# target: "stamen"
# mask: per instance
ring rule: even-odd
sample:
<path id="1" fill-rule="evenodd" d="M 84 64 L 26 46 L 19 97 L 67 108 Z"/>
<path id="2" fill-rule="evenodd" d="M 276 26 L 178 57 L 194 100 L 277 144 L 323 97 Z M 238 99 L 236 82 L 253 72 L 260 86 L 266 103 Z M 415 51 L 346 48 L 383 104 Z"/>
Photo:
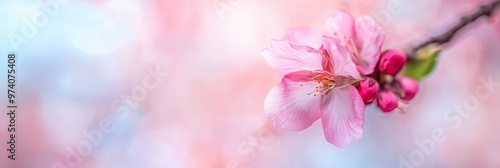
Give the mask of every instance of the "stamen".
<path id="1" fill-rule="evenodd" d="M 351 54 L 354 59 L 354 60 L 352 61 L 357 62 L 359 55 L 358 51 L 352 38 L 352 36 L 349 36 L 349 40 L 348 38 L 345 42 L 345 46 Z"/>
<path id="2" fill-rule="evenodd" d="M 312 92 L 308 93 L 308 95 L 314 94 L 313 95 L 313 96 L 317 96 L 320 94 L 327 94 L 333 88 L 336 83 L 331 76 L 327 75 L 320 75 L 313 77 L 314 80 L 318 80 L 317 81 L 319 85 L 317 86 L 315 86 L 315 90 Z"/>

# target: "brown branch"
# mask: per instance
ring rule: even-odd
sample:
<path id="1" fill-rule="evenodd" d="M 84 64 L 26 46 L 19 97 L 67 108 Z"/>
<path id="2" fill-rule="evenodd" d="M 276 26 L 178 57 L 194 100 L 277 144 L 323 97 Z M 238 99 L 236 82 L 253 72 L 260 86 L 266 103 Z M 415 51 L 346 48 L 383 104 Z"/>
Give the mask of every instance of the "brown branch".
<path id="1" fill-rule="evenodd" d="M 406 51 L 409 58 L 415 58 L 415 54 L 418 50 L 427 46 L 431 44 L 435 44 L 442 45 L 447 43 L 451 41 L 459 31 L 467 25 L 473 22 L 482 16 L 486 16 L 490 18 L 491 18 L 493 13 L 496 8 L 496 7 L 500 5 L 500 0 L 494 0 L 489 3 L 482 5 L 474 12 L 468 15 L 462 17 L 458 23 L 443 33 L 437 36 L 432 37 L 424 41 L 419 44 L 414 46 Z"/>

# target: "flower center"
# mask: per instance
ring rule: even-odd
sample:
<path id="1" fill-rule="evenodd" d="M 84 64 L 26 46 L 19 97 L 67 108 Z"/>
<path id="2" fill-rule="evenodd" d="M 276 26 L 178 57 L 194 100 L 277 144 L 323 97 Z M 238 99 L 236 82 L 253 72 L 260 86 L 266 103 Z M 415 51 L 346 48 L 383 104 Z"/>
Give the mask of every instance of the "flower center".
<path id="1" fill-rule="evenodd" d="M 328 94 L 329 92 L 336 84 L 333 77 L 329 75 L 324 74 L 320 74 L 315 76 L 311 79 L 314 81 L 317 81 L 317 86 L 315 87 L 315 91 L 309 92 L 308 95 L 317 96 L 321 94 Z"/>
<path id="2" fill-rule="evenodd" d="M 352 84 L 360 81 L 359 79 L 355 79 L 351 77 L 337 76 L 333 76 L 324 70 L 325 73 L 319 74 L 316 75 L 311 78 L 310 77 L 310 81 L 316 81 L 317 85 L 315 86 L 315 90 L 306 94 L 309 96 L 317 96 L 323 94 L 327 94 L 334 88 L 341 88 L 346 86 L 353 85 Z M 304 86 L 302 83 L 300 86 Z M 312 74 L 312 71 L 309 72 Z"/>

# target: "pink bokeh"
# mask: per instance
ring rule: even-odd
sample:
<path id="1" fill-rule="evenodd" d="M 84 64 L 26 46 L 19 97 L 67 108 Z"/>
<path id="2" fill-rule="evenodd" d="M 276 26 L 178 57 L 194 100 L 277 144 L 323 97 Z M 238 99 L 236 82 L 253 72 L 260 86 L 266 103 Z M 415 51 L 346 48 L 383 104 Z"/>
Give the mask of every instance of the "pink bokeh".
<path id="1" fill-rule="evenodd" d="M 468 118 L 461 118 L 458 128 L 453 128 L 457 121 L 446 122 L 442 117 L 457 104 L 462 105 L 482 84 L 480 79 L 487 79 L 489 75 L 496 81 L 500 81 L 500 48 L 500 21 L 498 16 L 491 20 L 481 19 L 462 32 L 443 52 L 433 73 L 421 81 L 419 93 L 411 103 L 405 106 L 406 114 L 394 113 L 386 116 L 373 105 L 367 106 L 364 137 L 343 150 L 326 142 L 319 120 L 305 131 L 297 132 L 274 128 L 263 112 L 263 103 L 268 91 L 282 79 L 262 58 L 261 51 L 268 47 L 271 39 L 281 39 L 290 27 L 309 27 L 320 30 L 324 27 L 324 20 L 338 9 L 344 9 L 355 16 L 370 15 L 386 30 L 385 48 L 403 47 L 427 38 L 486 1 L 443 0 L 401 1 L 395 15 L 390 13 L 394 1 L 330 0 L 305 1 L 223 0 L 198 1 L 156 0 L 150 1 L 84 0 L 68 3 L 36 37 L 18 52 L 26 58 L 20 65 L 22 74 L 19 87 L 18 143 L 17 154 L 19 159 L 13 162 L 1 155 L 0 167 L 51 167 L 54 162 L 66 163 L 67 147 L 74 147 L 87 138 L 80 132 L 95 129 L 104 118 L 113 119 L 115 131 L 104 135 L 102 143 L 93 147 L 93 151 L 81 161 L 78 167 L 234 167 L 348 167 L 396 167 L 401 163 L 400 156 L 407 159 L 419 148 L 415 141 L 423 141 L 431 136 L 434 129 L 442 129 L 447 138 L 444 142 L 435 144 L 435 148 L 416 167 L 500 167 L 500 134 L 495 128 L 499 128 L 500 86 L 489 97 L 480 101 Z M 113 102 L 130 93 L 148 74 L 145 68 L 159 66 L 169 74 L 156 89 L 147 92 L 147 97 L 122 120 L 111 109 Z M 0 2 L 1 9 L 7 11 L 8 7 L 25 13 L 5 15 L 14 18 L 28 16 L 39 4 L 31 3 Z M 0 30 L 4 34 L 18 29 L 21 22 L 15 21 Z M 7 131 L 2 127 L 0 141 L 7 142 Z M 103 49 L 92 45 L 107 40 Z M 7 120 L 2 118 L 0 125 L 6 125 Z"/>

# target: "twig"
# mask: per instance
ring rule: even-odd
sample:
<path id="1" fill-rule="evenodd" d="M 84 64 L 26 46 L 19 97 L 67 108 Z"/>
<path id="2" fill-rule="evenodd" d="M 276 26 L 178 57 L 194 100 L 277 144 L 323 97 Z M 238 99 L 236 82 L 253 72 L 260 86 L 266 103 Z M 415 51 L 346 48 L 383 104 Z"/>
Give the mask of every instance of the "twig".
<path id="1" fill-rule="evenodd" d="M 482 5 L 474 12 L 469 15 L 463 16 L 457 24 L 453 26 L 442 34 L 430 38 L 417 45 L 411 48 L 406 51 L 409 58 L 415 58 L 415 54 L 418 50 L 431 44 L 435 44 L 442 45 L 447 43 L 451 41 L 457 32 L 458 32 L 467 25 L 473 22 L 482 16 L 486 16 L 490 18 L 491 18 L 493 13 L 496 8 L 496 7 L 500 5 L 500 0 L 493 0 L 492 2 Z"/>

